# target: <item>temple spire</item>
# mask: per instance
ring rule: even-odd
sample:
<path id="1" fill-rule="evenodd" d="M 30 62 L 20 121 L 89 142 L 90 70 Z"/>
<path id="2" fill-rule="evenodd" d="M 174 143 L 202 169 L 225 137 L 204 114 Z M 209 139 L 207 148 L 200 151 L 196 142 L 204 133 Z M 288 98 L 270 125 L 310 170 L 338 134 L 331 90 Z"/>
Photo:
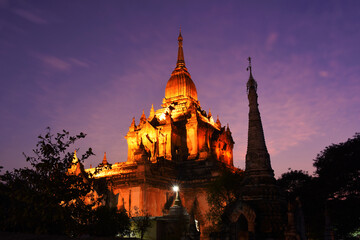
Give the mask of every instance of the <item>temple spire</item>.
<path id="1" fill-rule="evenodd" d="M 219 119 L 219 115 L 217 115 L 217 118 L 216 123 L 219 127 L 220 128 L 221 127 L 221 123 Z"/>
<path id="2" fill-rule="evenodd" d="M 150 114 L 148 120 L 150 121 L 154 118 L 155 114 L 155 109 L 154 111 L 153 103 L 150 110 Z"/>
<path id="3" fill-rule="evenodd" d="M 247 68 L 247 71 L 250 71 L 250 77 L 253 78 L 252 73 L 251 59 L 251 57 L 248 57 L 249 65 Z"/>
<path id="4" fill-rule="evenodd" d="M 182 45 L 183 38 L 181 34 L 181 28 L 180 30 L 178 40 L 178 55 L 176 68 L 184 68 L 185 66 L 184 56 L 183 49 L 183 43 Z"/>
<path id="5" fill-rule="evenodd" d="M 108 165 L 107 159 L 106 156 L 106 152 L 104 152 L 104 155 L 102 163 L 104 165 Z"/>
<path id="6" fill-rule="evenodd" d="M 144 108 L 140 119 L 140 125 L 142 125 L 146 123 L 146 117 L 144 112 Z"/>
<path id="7" fill-rule="evenodd" d="M 257 89 L 257 83 L 254 78 L 252 74 L 251 58 L 252 57 L 248 57 L 249 65 L 247 68 L 247 71 L 250 71 L 250 74 L 249 79 L 247 83 L 247 92 L 249 93 L 250 88 L 254 88 L 256 93 Z"/>
<path id="8" fill-rule="evenodd" d="M 262 123 L 258 106 L 257 84 L 252 74 L 251 62 L 251 58 L 249 56 L 249 66 L 246 70 L 250 70 L 250 74 L 249 79 L 247 83 L 247 88 L 249 104 L 249 119 L 248 138 L 248 142 L 246 158 L 246 171 L 251 175 L 266 175 L 272 177 L 273 175 L 273 171 L 270 164 L 270 157 L 266 146 L 263 129 Z"/>

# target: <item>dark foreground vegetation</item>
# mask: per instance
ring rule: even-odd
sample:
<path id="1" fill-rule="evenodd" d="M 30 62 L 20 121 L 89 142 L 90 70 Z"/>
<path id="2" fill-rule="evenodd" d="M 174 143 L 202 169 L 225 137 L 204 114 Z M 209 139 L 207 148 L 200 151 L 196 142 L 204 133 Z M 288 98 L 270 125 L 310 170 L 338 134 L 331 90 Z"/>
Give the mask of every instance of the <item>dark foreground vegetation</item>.
<path id="1" fill-rule="evenodd" d="M 116 208 L 98 207 L 107 191 L 105 185 L 90 179 L 85 172 L 77 176 L 68 174 L 68 170 L 73 164 L 73 154 L 70 150 L 75 142 L 85 137 L 85 134 L 81 133 L 75 136 L 70 136 L 69 132 L 65 131 L 53 135 L 48 128 L 46 134 L 38 136 L 38 142 L 31 156 L 25 155 L 26 161 L 31 164 L 31 168 L 23 168 L 1 174 L 0 185 L 0 232 L 18 232 L 40 234 L 63 235 L 74 237 L 83 235 L 104 236 L 114 236 L 118 234 L 126 234 L 129 229 L 130 223 L 129 218 L 125 210 L 118 211 Z M 82 162 L 93 154 L 90 147 L 78 160 Z"/>
<path id="2" fill-rule="evenodd" d="M 360 239 L 360 135 L 358 132 L 354 137 L 343 143 L 333 144 L 325 148 L 316 158 L 313 165 L 316 169 L 314 176 L 310 176 L 307 172 L 294 170 L 285 173 L 278 179 L 278 183 L 287 194 L 289 201 L 296 202 L 301 205 L 301 209 L 304 216 L 307 236 L 311 239 L 323 239 L 327 237 L 334 239 Z"/>
<path id="3" fill-rule="evenodd" d="M 80 175 L 69 175 L 68 170 L 73 164 L 73 154 L 70 150 L 75 142 L 86 136 L 82 133 L 72 137 L 67 130 L 53 135 L 49 128 L 44 136 L 40 135 L 32 156 L 25 155 L 26 161 L 30 163 L 32 167 L 18 169 L 0 175 L 0 239 L 34 239 L 32 234 L 42 234 L 37 239 L 45 239 L 49 235 L 53 239 L 64 239 L 82 236 L 87 236 L 92 239 L 100 239 L 99 236 L 105 236 L 109 239 L 117 235 L 125 235 L 129 233 L 130 221 L 127 211 L 103 206 L 99 207 L 108 193 L 105 183 L 95 181 L 83 171 Z M 305 224 L 305 232 L 308 239 L 323 239 L 328 237 L 336 239 L 360 239 L 360 135 L 359 133 L 344 143 L 334 144 L 327 147 L 314 159 L 315 174 L 311 175 L 301 170 L 291 170 L 283 175 L 277 180 L 279 185 L 286 194 L 288 202 L 296 206 L 296 213 L 299 219 L 303 219 Z M 219 231 L 222 223 L 222 214 L 227 206 L 239 198 L 243 173 L 239 171 L 232 172 L 224 170 L 220 177 L 209 186 L 208 202 L 211 207 L 206 219 L 211 226 L 207 231 Z M 82 162 L 94 153 L 89 148 L 78 160 Z"/>

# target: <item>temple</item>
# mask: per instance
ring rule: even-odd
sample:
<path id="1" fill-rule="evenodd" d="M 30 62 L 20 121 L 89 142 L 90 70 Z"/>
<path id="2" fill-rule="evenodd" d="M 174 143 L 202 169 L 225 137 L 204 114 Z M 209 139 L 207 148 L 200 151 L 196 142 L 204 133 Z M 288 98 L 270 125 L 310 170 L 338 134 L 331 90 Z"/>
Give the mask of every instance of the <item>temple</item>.
<path id="1" fill-rule="evenodd" d="M 146 117 L 144 110 L 137 125 L 134 117 L 125 137 L 128 145 L 127 161 L 110 164 L 107 159 L 105 154 L 102 162 L 95 168 L 85 169 L 88 173 L 92 173 L 94 178 L 105 179 L 109 189 L 106 204 L 120 208 L 124 208 L 131 213 L 136 208 L 153 216 L 164 216 L 158 220 L 159 227 L 170 223 L 175 210 L 188 213 L 193 220 L 200 225 L 200 230 L 206 226 L 206 214 L 209 209 L 207 198 L 207 186 L 221 174 L 222 170 L 241 171 L 233 166 L 233 147 L 234 143 L 229 126 L 222 126 L 218 118 L 214 121 L 212 114 L 203 110 L 198 99 L 196 87 L 185 64 L 183 48 L 183 39 L 180 31 L 178 39 L 178 53 L 176 65 L 166 85 L 164 98 L 160 109 L 156 110 L 151 105 L 150 114 Z M 239 183 L 241 195 L 235 201 L 227 206 L 223 215 L 225 229 L 215 234 L 211 239 L 298 239 L 298 235 L 294 230 L 293 223 L 289 222 L 286 232 L 286 203 L 279 188 L 276 183 L 270 161 L 270 156 L 267 149 L 258 105 L 257 84 L 253 76 L 251 62 L 249 57 L 249 78 L 246 85 L 249 104 L 248 143 L 246 158 L 246 167 L 243 181 Z M 175 195 L 171 188 L 175 185 L 179 185 L 181 190 L 174 203 Z M 69 172 L 79 173 L 79 164 L 74 163 Z M 287 216 L 292 216 L 290 211 Z"/>
<path id="2" fill-rule="evenodd" d="M 166 85 L 164 98 L 160 109 L 156 110 L 152 105 L 148 118 L 143 111 L 138 124 L 133 117 L 128 132 L 125 137 L 128 145 L 128 154 L 126 162 L 121 162 L 109 164 L 105 154 L 102 162 L 96 167 L 86 169 L 87 172 L 92 173 L 95 178 L 105 178 L 112 196 L 107 198 L 107 203 L 118 208 L 124 207 L 128 212 L 132 212 L 135 207 L 154 216 L 161 216 L 168 211 L 174 199 L 173 185 L 180 185 L 180 198 L 183 206 L 192 213 L 202 227 L 205 221 L 205 215 L 208 209 L 208 204 L 206 198 L 206 188 L 208 183 L 218 176 L 222 168 L 236 170 L 233 165 L 233 147 L 234 143 L 229 126 L 222 126 L 218 117 L 215 122 L 212 114 L 203 110 L 198 99 L 196 87 L 185 64 L 183 48 L 183 38 L 180 31 L 178 39 L 178 53 L 176 65 Z"/>
<path id="3" fill-rule="evenodd" d="M 139 125 L 135 125 L 135 118 L 132 122 L 126 137 L 128 145 L 128 162 L 133 163 L 146 158 L 153 163 L 157 162 L 159 157 L 176 163 L 191 161 L 213 160 L 220 161 L 233 167 L 233 142 L 229 128 L 222 127 L 219 119 L 215 122 L 210 111 L 208 114 L 202 109 L 198 100 L 196 87 L 185 65 L 183 49 L 182 43 L 183 39 L 180 32 L 178 39 L 178 56 L 176 66 L 169 79 L 166 85 L 162 107 L 156 111 L 151 107 L 150 113 L 147 119 L 143 111 Z"/>

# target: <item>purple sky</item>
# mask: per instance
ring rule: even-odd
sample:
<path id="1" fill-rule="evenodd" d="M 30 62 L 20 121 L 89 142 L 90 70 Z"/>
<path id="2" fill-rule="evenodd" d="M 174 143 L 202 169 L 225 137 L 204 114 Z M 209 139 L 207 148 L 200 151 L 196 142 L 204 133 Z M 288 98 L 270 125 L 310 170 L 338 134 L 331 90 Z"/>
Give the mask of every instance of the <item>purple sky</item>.
<path id="1" fill-rule="evenodd" d="M 235 143 L 234 150 L 234 161 L 236 166 L 243 168 L 246 150 L 248 105 L 246 90 L 248 56 L 253 57 L 253 74 L 258 83 L 259 104 L 268 148 L 271 156 L 272 166 L 278 176 L 289 168 L 313 172 L 312 161 L 325 146 L 343 141 L 360 131 L 360 1 L 215 1 L 51 1 L 47 0 L 37 1 L 0 0 L 0 164 L 7 170 L 26 166 L 22 152 L 30 154 L 37 141 L 37 137 L 48 125 L 55 132 L 65 129 L 74 134 L 83 131 L 89 135 L 78 146 L 82 153 L 86 147 L 92 147 L 96 155 L 85 163 L 86 167 L 99 164 L 106 150 L 109 163 L 125 161 L 127 156 L 127 144 L 124 138 L 134 115 L 138 124 L 143 108 L 148 116 L 152 102 L 158 110 L 164 96 L 165 86 L 176 63 L 178 30 L 182 28 L 185 62 L 198 91 L 198 98 L 203 109 L 219 116 L 222 124 L 229 123 Z"/>

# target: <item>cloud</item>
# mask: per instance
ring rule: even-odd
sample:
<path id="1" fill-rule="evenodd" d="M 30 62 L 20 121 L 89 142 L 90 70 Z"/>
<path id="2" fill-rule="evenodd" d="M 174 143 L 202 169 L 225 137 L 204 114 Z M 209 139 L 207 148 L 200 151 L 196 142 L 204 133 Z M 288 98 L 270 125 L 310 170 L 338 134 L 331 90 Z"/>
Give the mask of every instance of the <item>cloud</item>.
<path id="1" fill-rule="evenodd" d="M 56 57 L 47 55 L 44 55 L 39 57 L 42 62 L 46 65 L 56 70 L 65 71 L 70 70 L 71 66 L 69 63 Z"/>
<path id="2" fill-rule="evenodd" d="M 88 68 L 89 66 L 90 65 L 85 62 L 75 58 L 69 58 L 69 61 L 74 64 L 81 67 L 85 67 Z"/>
<path id="3" fill-rule="evenodd" d="M 40 60 L 48 70 L 64 71 L 68 71 L 75 67 L 79 67 L 88 68 L 89 64 L 84 61 L 78 59 L 73 57 L 62 59 L 58 57 L 34 52 L 32 52 L 29 54 Z"/>
<path id="4" fill-rule="evenodd" d="M 38 24 L 47 24 L 48 22 L 47 20 L 35 14 L 34 13 L 27 10 L 21 9 L 14 9 L 13 12 L 19 16 L 33 23 Z"/>
<path id="5" fill-rule="evenodd" d="M 273 46 L 276 42 L 278 38 L 278 34 L 274 32 L 273 32 L 269 34 L 266 41 L 266 49 L 268 50 L 272 50 Z"/>
<path id="6" fill-rule="evenodd" d="M 319 76 L 324 77 L 328 77 L 329 75 L 328 71 L 319 71 Z"/>

